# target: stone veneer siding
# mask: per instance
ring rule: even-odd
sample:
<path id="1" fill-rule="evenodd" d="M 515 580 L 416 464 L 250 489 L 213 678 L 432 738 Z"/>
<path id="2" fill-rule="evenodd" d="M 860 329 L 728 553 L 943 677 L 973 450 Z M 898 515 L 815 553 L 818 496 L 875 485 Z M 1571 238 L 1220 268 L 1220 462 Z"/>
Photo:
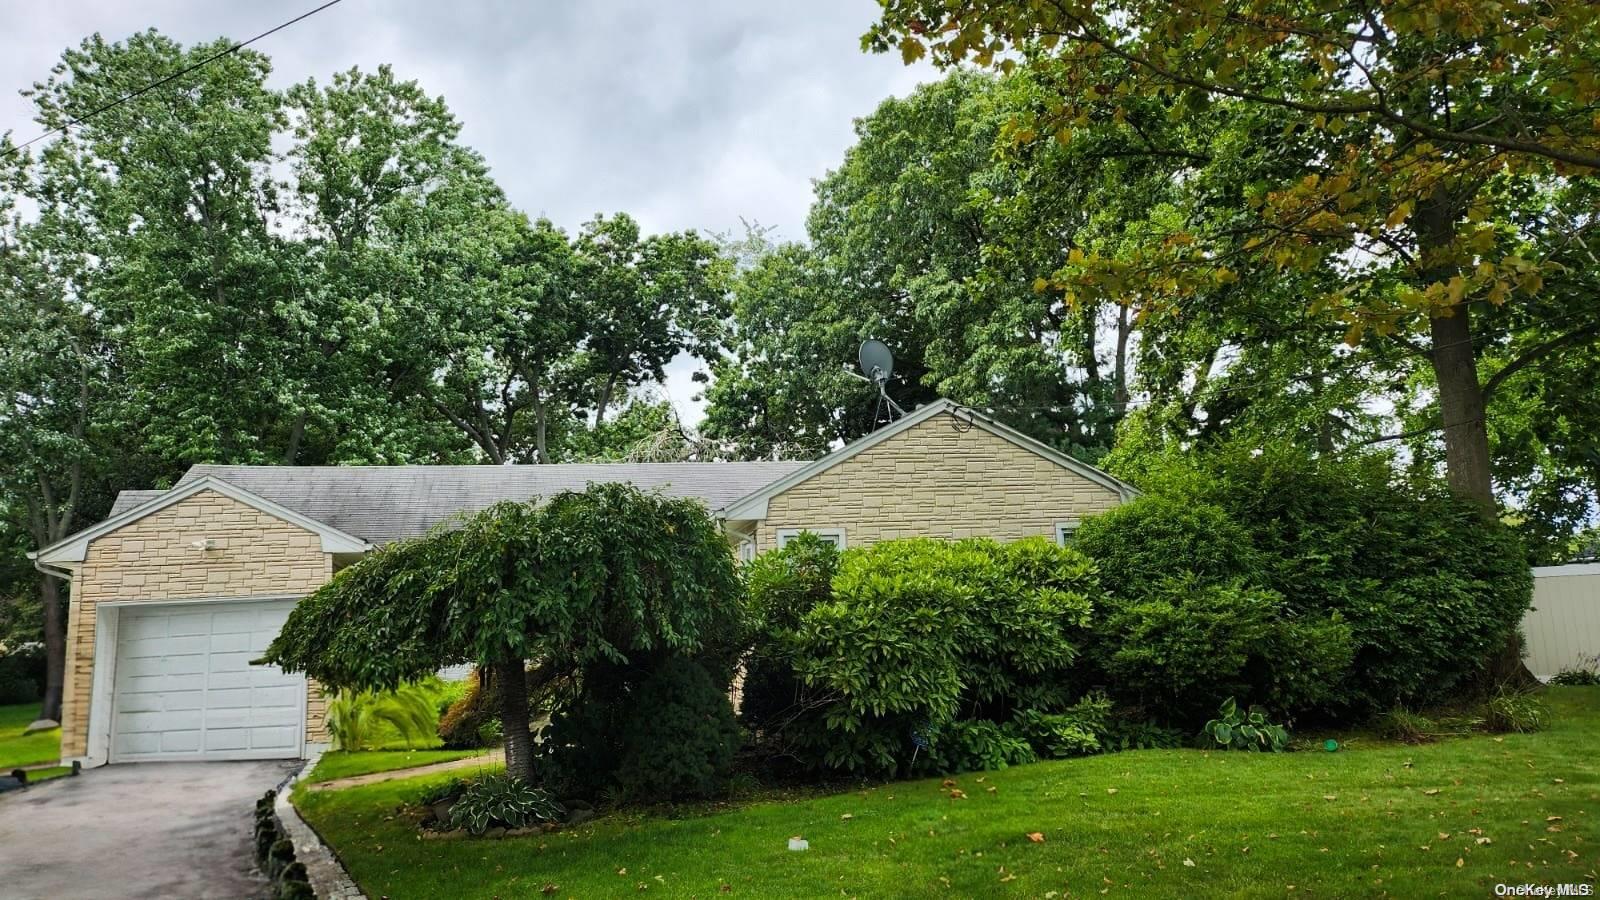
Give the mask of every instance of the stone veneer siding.
<path id="1" fill-rule="evenodd" d="M 948 414 L 941 414 L 875 445 L 770 499 L 767 516 L 757 527 L 758 552 L 775 548 L 779 528 L 844 528 L 847 546 L 860 546 L 884 540 L 921 536 L 944 538 L 989 537 L 1007 541 L 1037 534 L 1054 538 L 1056 523 L 1077 520 L 1109 509 L 1121 503 L 1120 494 L 1042 456 Z"/>
<path id="2" fill-rule="evenodd" d="M 166 601 L 308 594 L 332 576 L 332 555 L 324 552 L 318 535 L 214 491 L 204 490 L 92 541 L 73 581 L 68 624 L 61 749 L 64 759 L 87 755 L 89 708 L 94 680 L 96 605 L 103 601 Z M 320 689 L 308 680 L 307 741 L 325 741 L 325 705 Z M 215 548 L 201 551 L 190 545 L 203 537 L 214 541 Z"/>

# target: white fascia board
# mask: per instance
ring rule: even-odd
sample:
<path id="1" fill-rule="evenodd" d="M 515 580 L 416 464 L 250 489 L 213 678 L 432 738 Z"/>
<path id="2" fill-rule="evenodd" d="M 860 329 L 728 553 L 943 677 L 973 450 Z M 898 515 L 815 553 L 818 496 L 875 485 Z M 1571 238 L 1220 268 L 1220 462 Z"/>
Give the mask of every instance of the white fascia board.
<path id="1" fill-rule="evenodd" d="M 210 475 L 206 475 L 176 487 L 140 505 L 29 555 L 37 561 L 49 564 L 65 564 L 84 561 L 89 543 L 94 540 L 206 490 L 214 491 L 277 518 L 319 535 L 324 553 L 359 553 L 371 550 L 372 545 L 360 538 L 346 533 Z"/>

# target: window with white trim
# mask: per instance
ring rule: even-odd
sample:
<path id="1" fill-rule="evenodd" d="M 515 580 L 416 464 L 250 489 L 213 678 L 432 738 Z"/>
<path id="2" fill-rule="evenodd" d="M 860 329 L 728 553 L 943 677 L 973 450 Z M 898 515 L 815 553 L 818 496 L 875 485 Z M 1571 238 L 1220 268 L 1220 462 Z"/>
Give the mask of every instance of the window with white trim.
<path id="1" fill-rule="evenodd" d="M 749 538 L 738 541 L 738 559 L 742 562 L 747 563 L 753 561 L 756 555 L 756 545 L 754 540 Z"/>
<path id="2" fill-rule="evenodd" d="M 1079 522 L 1075 519 L 1070 521 L 1058 522 L 1055 527 L 1055 535 L 1057 544 L 1061 546 L 1066 546 L 1070 544 L 1079 526 Z"/>
<path id="3" fill-rule="evenodd" d="M 845 549 L 846 545 L 845 532 L 844 528 L 791 528 L 789 529 L 778 529 L 776 535 L 777 548 L 782 548 L 791 540 L 803 533 L 810 533 L 823 540 L 832 543 L 840 550 Z"/>

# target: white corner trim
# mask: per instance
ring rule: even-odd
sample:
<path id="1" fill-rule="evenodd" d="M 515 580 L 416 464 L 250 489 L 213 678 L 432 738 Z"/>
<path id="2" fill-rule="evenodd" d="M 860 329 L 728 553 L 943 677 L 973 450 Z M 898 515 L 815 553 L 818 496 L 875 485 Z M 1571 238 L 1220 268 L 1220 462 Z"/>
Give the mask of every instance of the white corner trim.
<path id="1" fill-rule="evenodd" d="M 803 533 L 810 533 L 821 538 L 827 538 L 831 537 L 837 540 L 837 546 L 839 550 L 847 549 L 846 530 L 842 527 L 802 527 L 798 528 L 777 528 L 775 537 L 776 547 L 781 549 L 787 541 L 799 536 Z"/>
<path id="2" fill-rule="evenodd" d="M 955 416 L 960 420 L 1042 457 L 1118 494 L 1124 503 L 1140 493 L 1136 488 L 1092 466 L 1072 458 L 979 412 L 967 409 L 947 399 L 940 399 L 923 406 L 893 422 L 729 504 L 716 514 L 723 518 L 733 520 L 759 520 L 767 518 L 770 499 L 888 439 L 942 413 L 955 415 L 958 409 L 967 414 Z"/>
<path id="3" fill-rule="evenodd" d="M 49 564 L 81 562 L 85 559 L 89 542 L 206 490 L 214 491 L 267 514 L 319 535 L 324 553 L 358 553 L 370 551 L 373 547 L 365 540 L 339 530 L 210 475 L 206 475 L 176 487 L 142 504 L 29 555 L 37 561 Z"/>

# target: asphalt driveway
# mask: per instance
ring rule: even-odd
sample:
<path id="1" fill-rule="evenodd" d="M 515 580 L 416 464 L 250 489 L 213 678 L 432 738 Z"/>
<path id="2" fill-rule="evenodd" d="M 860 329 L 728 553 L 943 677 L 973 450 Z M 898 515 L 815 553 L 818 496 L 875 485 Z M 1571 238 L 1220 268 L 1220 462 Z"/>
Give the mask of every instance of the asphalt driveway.
<path id="1" fill-rule="evenodd" d="M 266 883 L 254 870 L 251 843 L 253 801 L 282 781 L 300 762 L 278 761 L 125 764 L 99 768 L 0 797 L 0 896 L 20 900 L 36 898 L 255 898 L 265 893 Z"/>

